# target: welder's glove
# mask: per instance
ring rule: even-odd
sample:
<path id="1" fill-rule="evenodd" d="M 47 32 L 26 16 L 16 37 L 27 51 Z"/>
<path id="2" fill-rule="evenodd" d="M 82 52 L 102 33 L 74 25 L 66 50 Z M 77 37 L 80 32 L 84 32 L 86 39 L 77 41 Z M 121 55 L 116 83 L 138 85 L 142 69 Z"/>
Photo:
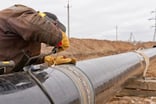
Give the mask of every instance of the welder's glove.
<path id="1" fill-rule="evenodd" d="M 62 33 L 62 41 L 58 43 L 56 47 L 58 47 L 58 52 L 66 50 L 70 45 L 69 40 L 65 32 L 61 31 Z"/>
<path id="2" fill-rule="evenodd" d="M 76 63 L 76 59 L 75 58 L 71 58 L 64 56 L 57 56 L 55 59 L 55 61 L 57 65 L 62 64 L 75 64 Z"/>
<path id="3" fill-rule="evenodd" d="M 54 65 L 67 64 L 76 64 L 76 59 L 74 58 L 70 58 L 63 56 L 59 56 L 55 57 L 51 56 L 45 56 L 44 58 L 44 62 L 48 64 L 50 67 L 50 65 Z"/>
<path id="4" fill-rule="evenodd" d="M 52 65 L 56 62 L 54 62 L 55 58 L 52 56 L 49 55 L 44 57 L 44 62 L 48 64 L 48 66 Z"/>

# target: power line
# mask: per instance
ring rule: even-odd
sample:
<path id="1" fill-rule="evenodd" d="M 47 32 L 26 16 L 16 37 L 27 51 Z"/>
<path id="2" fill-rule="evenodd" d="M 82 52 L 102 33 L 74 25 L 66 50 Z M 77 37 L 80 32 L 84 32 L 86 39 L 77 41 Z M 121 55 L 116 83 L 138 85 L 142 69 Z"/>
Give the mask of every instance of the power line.
<path id="1" fill-rule="evenodd" d="M 153 41 L 155 41 L 156 35 L 156 9 L 153 11 L 150 12 L 155 14 L 154 18 L 150 18 L 149 20 L 154 20 L 154 26 L 151 26 L 155 28 L 154 29 Z"/>

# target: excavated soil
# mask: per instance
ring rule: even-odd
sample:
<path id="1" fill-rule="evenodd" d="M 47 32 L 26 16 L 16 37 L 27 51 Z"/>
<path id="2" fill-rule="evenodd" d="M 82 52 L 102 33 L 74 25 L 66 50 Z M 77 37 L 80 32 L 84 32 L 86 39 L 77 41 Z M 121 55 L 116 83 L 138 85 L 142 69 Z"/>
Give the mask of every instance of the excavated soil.
<path id="1" fill-rule="evenodd" d="M 58 53 L 57 55 L 64 55 L 69 57 L 73 57 L 77 59 L 78 61 L 83 60 L 100 57 L 105 56 L 122 53 L 126 52 L 133 51 L 140 49 L 152 48 L 155 44 L 156 46 L 156 42 L 135 42 L 117 41 L 102 40 L 90 39 L 81 39 L 71 38 L 70 41 L 70 46 L 66 51 Z M 125 96 L 123 97 L 113 97 L 110 102 L 107 103 L 110 104 L 156 104 L 156 97 L 148 97 L 150 98 L 144 97 L 135 97 Z M 155 62 L 156 64 L 156 59 L 151 62 L 150 63 L 147 74 L 148 77 L 156 77 L 156 67 Z M 46 53 L 50 51 L 53 48 L 48 46 L 47 46 L 44 44 L 42 44 L 42 53 Z"/>

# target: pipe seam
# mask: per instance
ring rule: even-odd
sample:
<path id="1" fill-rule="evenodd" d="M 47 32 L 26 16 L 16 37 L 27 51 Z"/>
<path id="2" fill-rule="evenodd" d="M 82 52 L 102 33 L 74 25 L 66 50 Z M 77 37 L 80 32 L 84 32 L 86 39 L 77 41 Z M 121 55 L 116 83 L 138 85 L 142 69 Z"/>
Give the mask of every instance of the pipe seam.
<path id="1" fill-rule="evenodd" d="M 90 81 L 83 72 L 76 68 L 75 66 L 71 65 L 70 67 L 65 65 L 61 65 L 61 68 L 60 66 L 58 67 L 56 66 L 55 68 L 60 71 L 67 75 L 74 83 L 75 84 L 77 89 L 78 89 L 81 99 L 81 104 L 95 104 L 94 97 L 94 92 L 93 87 Z"/>

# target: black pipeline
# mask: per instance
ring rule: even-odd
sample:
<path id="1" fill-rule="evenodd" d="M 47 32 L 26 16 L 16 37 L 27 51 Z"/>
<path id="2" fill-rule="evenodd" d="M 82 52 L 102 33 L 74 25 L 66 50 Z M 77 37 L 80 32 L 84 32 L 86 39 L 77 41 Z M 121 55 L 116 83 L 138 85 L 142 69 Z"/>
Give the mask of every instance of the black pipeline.
<path id="1" fill-rule="evenodd" d="M 151 61 L 156 57 L 156 48 L 151 48 L 153 49 L 142 50 L 139 52 L 129 52 L 116 55 L 81 61 L 77 62 L 76 66 L 68 64 L 66 65 L 60 65 L 52 67 L 44 68 L 45 69 L 33 72 L 35 76 L 42 84 L 52 99 L 55 104 L 95 104 L 93 103 L 100 104 L 104 104 L 116 93 L 122 89 L 122 84 L 129 78 L 136 76 L 142 76 L 144 71 L 147 66 L 147 62 L 145 56 Z M 31 77 L 26 73 L 24 72 L 14 73 L 15 74 L 4 75 L 0 76 L 0 98 L 1 104 L 39 104 L 50 104 L 50 102 L 41 89 Z"/>

